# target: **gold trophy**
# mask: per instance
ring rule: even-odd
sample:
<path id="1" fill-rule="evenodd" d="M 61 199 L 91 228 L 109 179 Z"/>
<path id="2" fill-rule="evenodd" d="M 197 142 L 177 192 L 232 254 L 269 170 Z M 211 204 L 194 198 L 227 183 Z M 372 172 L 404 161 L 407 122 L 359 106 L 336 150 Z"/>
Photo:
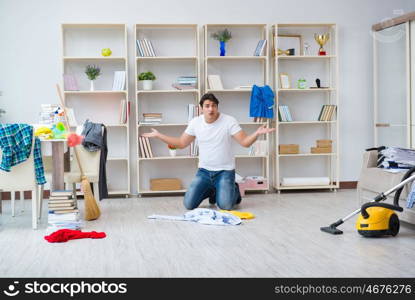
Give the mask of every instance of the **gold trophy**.
<path id="1" fill-rule="evenodd" d="M 314 34 L 314 37 L 316 41 L 320 46 L 318 54 L 319 56 L 323 56 L 326 55 L 326 52 L 323 47 L 329 39 L 329 33 L 324 33 L 326 34 Z"/>

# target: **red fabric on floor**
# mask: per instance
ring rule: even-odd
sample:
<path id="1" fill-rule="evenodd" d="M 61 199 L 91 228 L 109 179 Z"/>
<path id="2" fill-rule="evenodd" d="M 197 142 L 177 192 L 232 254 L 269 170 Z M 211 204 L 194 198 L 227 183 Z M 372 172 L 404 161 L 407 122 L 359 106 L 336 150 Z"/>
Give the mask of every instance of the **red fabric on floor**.
<path id="1" fill-rule="evenodd" d="M 60 242 L 65 242 L 69 240 L 75 239 L 88 238 L 98 239 L 101 238 L 105 238 L 106 236 L 105 232 L 94 232 L 96 231 L 88 232 L 83 232 L 79 230 L 63 229 L 61 229 L 49 235 L 44 237 L 47 241 L 51 243 Z"/>

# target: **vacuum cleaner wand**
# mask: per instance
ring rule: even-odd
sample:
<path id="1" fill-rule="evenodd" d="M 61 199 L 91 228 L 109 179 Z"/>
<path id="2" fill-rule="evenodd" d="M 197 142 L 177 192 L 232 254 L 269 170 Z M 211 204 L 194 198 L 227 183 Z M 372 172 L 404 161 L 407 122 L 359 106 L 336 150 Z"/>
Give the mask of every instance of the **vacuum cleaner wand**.
<path id="1" fill-rule="evenodd" d="M 336 228 L 352 217 L 360 213 L 361 212 L 361 208 L 359 208 L 345 217 L 328 226 L 329 227 L 320 227 L 321 231 L 336 235 L 338 234 L 342 234 L 344 232 Z M 414 180 L 415 180 L 415 175 L 413 175 L 408 178 L 402 181 L 397 185 L 387 191 L 383 193 L 378 194 L 371 202 L 378 202 L 386 199 L 388 195 L 394 192 L 405 185 L 406 184 Z"/>

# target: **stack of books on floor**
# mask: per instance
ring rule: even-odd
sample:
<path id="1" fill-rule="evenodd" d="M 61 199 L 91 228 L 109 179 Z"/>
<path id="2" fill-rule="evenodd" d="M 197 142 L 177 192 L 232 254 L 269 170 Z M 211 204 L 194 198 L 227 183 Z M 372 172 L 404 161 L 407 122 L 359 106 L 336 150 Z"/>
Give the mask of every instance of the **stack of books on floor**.
<path id="1" fill-rule="evenodd" d="M 336 105 L 323 105 L 318 118 L 318 121 L 332 121 L 334 118 L 337 107 Z"/>
<path id="2" fill-rule="evenodd" d="M 79 219 L 79 211 L 77 207 L 76 199 L 72 198 L 72 191 L 55 191 L 51 193 L 48 202 L 48 230 L 55 231 L 61 229 L 72 229 L 77 230 L 81 228 L 81 222 Z"/>
<path id="3" fill-rule="evenodd" d="M 143 57 L 155 57 L 156 55 L 152 44 L 150 40 L 144 39 L 140 40 L 136 40 L 138 56 Z"/>
<path id="4" fill-rule="evenodd" d="M 197 83 L 197 77 L 193 76 L 181 76 L 177 78 L 175 83 L 172 84 L 172 88 L 173 87 L 179 90 L 192 89 L 196 89 Z"/>
<path id="5" fill-rule="evenodd" d="M 141 123 L 139 124 L 160 124 L 162 120 L 162 113 L 143 113 L 143 120 L 139 122 Z"/>
<path id="6" fill-rule="evenodd" d="M 139 136 L 140 158 L 153 158 L 153 154 L 149 138 L 147 137 Z"/>
<path id="7" fill-rule="evenodd" d="M 284 105 L 279 105 L 278 116 L 280 122 L 289 122 L 293 121 L 291 114 L 289 110 L 288 106 Z"/>

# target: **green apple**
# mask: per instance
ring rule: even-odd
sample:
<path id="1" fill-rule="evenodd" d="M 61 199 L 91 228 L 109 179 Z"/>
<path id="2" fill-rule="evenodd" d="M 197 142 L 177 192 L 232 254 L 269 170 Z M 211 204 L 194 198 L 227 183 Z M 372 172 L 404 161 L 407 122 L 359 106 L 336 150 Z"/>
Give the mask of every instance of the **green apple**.
<path id="1" fill-rule="evenodd" d="M 113 52 L 109 49 L 111 48 L 103 48 L 101 52 L 103 56 L 110 56 L 112 53 Z"/>

